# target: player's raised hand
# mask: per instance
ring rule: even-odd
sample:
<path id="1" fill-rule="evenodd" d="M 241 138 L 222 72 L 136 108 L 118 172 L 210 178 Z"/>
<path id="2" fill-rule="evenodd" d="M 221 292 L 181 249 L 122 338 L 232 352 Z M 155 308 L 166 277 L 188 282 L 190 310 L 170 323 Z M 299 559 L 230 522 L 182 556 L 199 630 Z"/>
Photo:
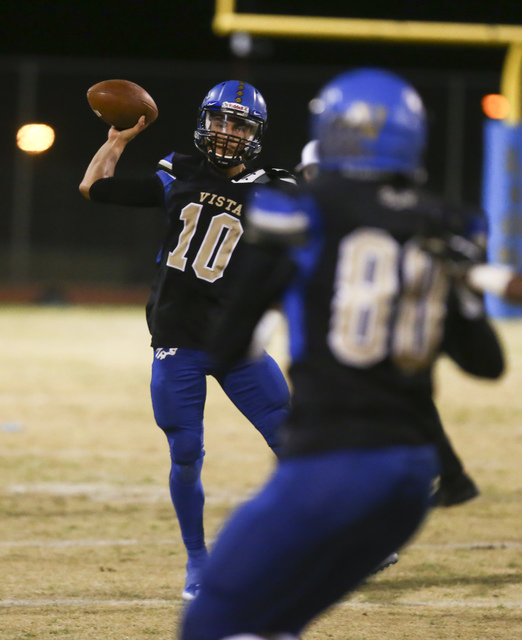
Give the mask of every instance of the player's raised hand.
<path id="1" fill-rule="evenodd" d="M 88 166 L 79 188 L 80 191 L 85 198 L 90 199 L 90 188 L 94 182 L 102 178 L 113 177 L 116 165 L 126 145 L 148 126 L 145 121 L 145 116 L 141 116 L 136 125 L 129 129 L 119 130 L 112 126 L 109 130 L 108 139 L 96 153 Z"/>
<path id="2" fill-rule="evenodd" d="M 113 125 L 109 130 L 108 137 L 109 141 L 119 141 L 126 144 L 136 137 L 139 133 L 149 126 L 146 122 L 145 114 L 139 118 L 139 119 L 135 126 L 128 129 L 120 130 L 116 129 Z"/>

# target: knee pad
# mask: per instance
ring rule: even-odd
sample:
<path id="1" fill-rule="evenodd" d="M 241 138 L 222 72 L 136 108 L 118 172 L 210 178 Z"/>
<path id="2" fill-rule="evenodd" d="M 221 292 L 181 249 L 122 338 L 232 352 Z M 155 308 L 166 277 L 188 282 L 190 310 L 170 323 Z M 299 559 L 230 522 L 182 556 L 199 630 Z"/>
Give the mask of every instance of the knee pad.
<path id="1" fill-rule="evenodd" d="M 174 464 L 181 465 L 189 465 L 198 461 L 204 455 L 202 434 L 198 432 L 195 433 L 187 429 L 177 429 L 166 432 L 170 450 L 171 459 Z"/>
<path id="2" fill-rule="evenodd" d="M 171 480 L 181 485 L 193 486 L 197 484 L 200 479 L 203 460 L 203 455 L 200 459 L 192 463 L 184 464 L 178 464 L 173 462 L 171 468 Z"/>

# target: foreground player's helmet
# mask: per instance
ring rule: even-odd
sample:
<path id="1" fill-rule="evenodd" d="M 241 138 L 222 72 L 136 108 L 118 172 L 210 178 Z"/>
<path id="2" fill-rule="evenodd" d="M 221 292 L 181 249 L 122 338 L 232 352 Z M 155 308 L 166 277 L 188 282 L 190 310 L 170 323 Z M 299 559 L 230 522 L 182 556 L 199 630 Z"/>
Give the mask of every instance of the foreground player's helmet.
<path id="1" fill-rule="evenodd" d="M 327 169 L 344 169 L 352 172 L 373 173 L 397 173 L 414 175 L 421 169 L 423 152 L 426 140 L 426 120 L 424 107 L 421 98 L 413 87 L 395 74 L 379 69 L 359 69 L 339 75 L 327 84 L 310 104 L 312 115 L 312 135 L 319 140 L 319 151 L 321 166 Z"/>
<path id="2" fill-rule="evenodd" d="M 206 155 L 212 162 L 220 167 L 232 167 L 255 158 L 261 152 L 261 141 L 266 127 L 267 111 L 265 102 L 261 94 L 250 84 L 234 80 L 224 82 L 212 88 L 204 99 L 199 111 L 196 129 L 194 135 L 196 147 Z"/>

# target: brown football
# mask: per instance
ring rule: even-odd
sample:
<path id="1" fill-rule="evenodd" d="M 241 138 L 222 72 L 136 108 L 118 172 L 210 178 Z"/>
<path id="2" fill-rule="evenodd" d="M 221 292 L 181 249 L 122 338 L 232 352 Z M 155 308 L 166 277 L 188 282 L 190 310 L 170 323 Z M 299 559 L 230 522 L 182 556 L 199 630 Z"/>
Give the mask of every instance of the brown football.
<path id="1" fill-rule="evenodd" d="M 100 82 L 91 87 L 87 92 L 87 99 L 95 114 L 105 122 L 119 130 L 131 128 L 136 124 L 141 116 L 145 115 L 147 124 L 154 122 L 158 116 L 158 109 L 153 99 L 146 90 L 131 81 L 119 79 L 113 79 Z"/>

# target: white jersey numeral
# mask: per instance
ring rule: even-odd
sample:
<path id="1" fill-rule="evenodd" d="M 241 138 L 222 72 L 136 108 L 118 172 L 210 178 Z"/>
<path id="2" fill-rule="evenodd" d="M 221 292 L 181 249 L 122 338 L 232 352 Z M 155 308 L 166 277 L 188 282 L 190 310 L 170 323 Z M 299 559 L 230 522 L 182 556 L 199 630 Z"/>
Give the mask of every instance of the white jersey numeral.
<path id="1" fill-rule="evenodd" d="M 390 356 L 402 371 L 417 371 L 431 360 L 440 340 L 445 312 L 445 300 L 447 292 L 447 282 L 440 266 L 411 242 L 402 247 L 387 231 L 367 228 L 355 231 L 340 240 L 328 343 L 332 352 L 339 361 L 351 366 L 370 367 Z"/>
<path id="2" fill-rule="evenodd" d="M 211 282 L 221 278 L 235 248 L 243 232 L 241 221 L 229 214 L 225 212 L 213 217 L 194 261 L 192 267 L 198 278 Z M 186 267 L 188 250 L 197 228 L 203 204 L 190 203 L 181 210 L 180 219 L 184 222 L 184 227 L 179 237 L 178 243 L 174 250 L 168 253 L 167 266 L 184 271 Z"/>

